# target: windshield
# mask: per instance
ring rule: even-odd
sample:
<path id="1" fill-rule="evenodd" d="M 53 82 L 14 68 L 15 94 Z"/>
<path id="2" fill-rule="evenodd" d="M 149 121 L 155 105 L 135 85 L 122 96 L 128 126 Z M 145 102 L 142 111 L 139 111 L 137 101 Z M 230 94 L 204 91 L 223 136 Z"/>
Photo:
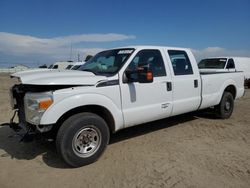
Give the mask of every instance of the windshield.
<path id="1" fill-rule="evenodd" d="M 94 74 L 101 75 L 112 75 L 117 73 L 124 64 L 126 61 L 130 56 L 133 53 L 134 49 L 130 48 L 123 48 L 125 49 L 120 49 L 110 50 L 104 51 L 99 53 L 93 57 L 87 62 L 78 69 L 79 70 L 93 72 Z"/>
<path id="2" fill-rule="evenodd" d="M 204 59 L 201 61 L 200 62 L 198 65 L 199 69 L 224 69 L 227 59 L 225 58 L 214 58 L 212 59 Z"/>

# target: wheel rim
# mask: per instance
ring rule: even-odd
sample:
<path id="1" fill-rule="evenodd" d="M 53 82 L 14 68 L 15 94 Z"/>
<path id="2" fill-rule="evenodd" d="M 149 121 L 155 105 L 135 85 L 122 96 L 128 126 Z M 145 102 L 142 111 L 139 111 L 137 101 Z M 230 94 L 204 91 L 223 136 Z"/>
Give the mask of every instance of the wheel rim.
<path id="1" fill-rule="evenodd" d="M 225 103 L 225 104 L 224 108 L 226 112 L 230 112 L 231 108 L 231 100 L 228 98 Z"/>
<path id="2" fill-rule="evenodd" d="M 80 157 L 88 157 L 94 154 L 99 149 L 101 142 L 101 136 L 100 131 L 93 126 L 89 126 L 87 127 L 86 127 L 77 132 L 74 137 L 72 142 L 72 146 L 74 153 Z"/>

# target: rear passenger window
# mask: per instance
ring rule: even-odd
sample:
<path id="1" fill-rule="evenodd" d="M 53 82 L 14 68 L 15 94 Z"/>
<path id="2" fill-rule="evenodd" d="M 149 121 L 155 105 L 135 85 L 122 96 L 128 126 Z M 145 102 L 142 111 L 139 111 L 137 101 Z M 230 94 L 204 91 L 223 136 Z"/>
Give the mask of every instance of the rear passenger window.
<path id="1" fill-rule="evenodd" d="M 235 65 L 233 59 L 229 59 L 227 65 L 226 69 L 234 69 L 235 67 Z"/>
<path id="2" fill-rule="evenodd" d="M 188 75 L 193 74 L 193 72 L 191 64 L 187 54 L 185 51 L 173 50 L 168 50 L 168 54 L 169 54 L 173 69 L 176 76 L 181 75 Z"/>

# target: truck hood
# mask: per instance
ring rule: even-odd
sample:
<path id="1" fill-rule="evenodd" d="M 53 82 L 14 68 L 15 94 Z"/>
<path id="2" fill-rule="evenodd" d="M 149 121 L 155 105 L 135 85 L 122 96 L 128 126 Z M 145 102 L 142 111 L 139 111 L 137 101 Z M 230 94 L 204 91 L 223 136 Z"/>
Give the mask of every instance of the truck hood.
<path id="1" fill-rule="evenodd" d="M 107 80 L 107 77 L 103 76 L 97 76 L 94 74 L 90 72 L 81 71 L 75 70 L 51 70 L 47 69 L 49 70 L 44 70 L 24 71 L 15 73 L 10 76 L 13 77 L 18 78 L 21 82 L 22 84 L 39 85 L 94 85 L 98 82 L 103 80 Z"/>

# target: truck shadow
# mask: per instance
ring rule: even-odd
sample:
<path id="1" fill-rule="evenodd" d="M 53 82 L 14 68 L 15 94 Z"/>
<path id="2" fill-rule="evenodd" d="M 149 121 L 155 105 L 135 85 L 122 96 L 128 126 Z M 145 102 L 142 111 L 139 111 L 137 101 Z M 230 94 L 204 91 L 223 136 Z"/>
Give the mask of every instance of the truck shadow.
<path id="1" fill-rule="evenodd" d="M 41 165 L 46 164 L 49 166 L 51 166 L 59 168 L 69 168 L 57 154 L 56 149 L 54 142 L 50 142 L 42 140 L 35 140 L 31 142 L 21 142 L 20 143 L 21 137 L 17 135 L 16 134 L 13 130 L 8 127 L 1 127 L 0 130 L 0 150 L 4 150 L 0 154 L 0 161 L 2 157 L 3 158 L 8 158 L 18 160 L 34 160 L 32 159 L 39 157 L 37 158 L 39 159 L 35 161 L 41 163 Z M 42 161 L 44 161 L 44 163 L 38 158 L 42 155 Z"/>
<path id="2" fill-rule="evenodd" d="M 132 127 L 127 128 L 120 131 L 116 133 L 111 135 L 110 142 L 110 144 L 113 144 L 121 141 L 139 136 L 146 134 L 163 129 L 166 129 L 175 125 L 190 121 L 197 119 L 197 118 L 195 115 L 195 113 L 187 113 L 189 114 L 185 114 L 177 116 L 164 119 L 155 121 L 154 122 L 146 123 Z"/>
<path id="3" fill-rule="evenodd" d="M 54 142 L 47 142 L 43 140 L 38 140 L 28 143 L 20 142 L 21 136 L 15 136 L 15 133 L 8 127 L 0 127 L 0 149 L 4 151 L 0 153 L 0 158 L 4 158 L 7 157 L 11 159 L 24 160 L 31 160 L 38 157 L 37 162 L 41 163 L 41 165 L 45 164 L 51 167 L 56 168 L 70 168 L 57 154 L 55 144 Z M 166 129 L 175 125 L 194 120 L 199 118 L 199 112 L 190 113 L 173 117 L 144 124 L 122 130 L 116 133 L 111 135 L 110 142 L 109 144 L 114 144 L 124 140 L 132 138 L 146 134 L 163 129 Z M 202 112 L 202 118 L 213 118 L 213 116 L 209 114 L 205 115 Z M 42 156 L 42 163 L 40 159 L 39 161 L 39 156 Z"/>
<path id="4" fill-rule="evenodd" d="M 213 109 L 204 109 L 206 110 L 202 110 L 188 113 L 168 118 L 148 123 L 146 123 L 132 127 L 124 129 L 112 135 L 111 134 L 110 144 L 116 143 L 124 140 L 139 136 L 163 129 L 165 129 L 175 125 L 190 121 L 201 118 L 208 119 L 219 119 L 215 114 Z"/>
<path id="5" fill-rule="evenodd" d="M 204 109 L 199 111 L 193 112 L 192 112 L 194 116 L 198 118 L 211 119 L 221 119 L 215 114 L 215 110 L 212 108 L 207 108 L 209 109 Z"/>

